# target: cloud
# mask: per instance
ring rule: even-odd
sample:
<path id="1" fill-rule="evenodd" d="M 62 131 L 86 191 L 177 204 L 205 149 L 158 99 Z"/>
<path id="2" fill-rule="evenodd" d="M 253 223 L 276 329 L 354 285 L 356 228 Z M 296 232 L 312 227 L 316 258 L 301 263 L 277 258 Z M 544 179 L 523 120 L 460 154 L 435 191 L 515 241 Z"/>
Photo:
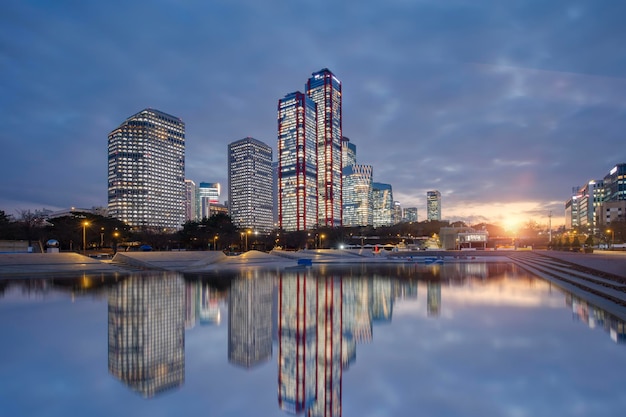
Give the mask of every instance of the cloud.
<path id="1" fill-rule="evenodd" d="M 196 181 L 226 182 L 226 144 L 249 135 L 276 147 L 276 104 L 285 94 L 301 89 L 312 72 L 328 66 L 343 83 L 343 130 L 357 147 L 358 162 L 374 165 L 375 181 L 391 183 L 404 206 L 424 207 L 423 189 L 444 189 L 449 207 L 461 211 L 460 202 L 565 201 L 572 186 L 603 176 L 613 164 L 626 161 L 626 151 L 621 144 L 625 130 L 626 60 L 618 41 L 626 35 L 621 19 L 626 5 L 597 3 L 575 5 L 565 1 L 511 1 L 505 6 L 495 1 L 372 1 L 366 7 L 356 2 L 216 1 L 212 2 L 160 0 L 147 7 L 140 2 L 79 3 L 8 2 L 0 18 L 1 122 L 0 143 L 3 147 L 0 175 L 8 180 L 1 188 L 0 207 L 10 210 L 18 201 L 33 207 L 106 205 L 106 135 L 132 114 L 150 106 L 182 118 L 187 127 L 187 176 Z"/>

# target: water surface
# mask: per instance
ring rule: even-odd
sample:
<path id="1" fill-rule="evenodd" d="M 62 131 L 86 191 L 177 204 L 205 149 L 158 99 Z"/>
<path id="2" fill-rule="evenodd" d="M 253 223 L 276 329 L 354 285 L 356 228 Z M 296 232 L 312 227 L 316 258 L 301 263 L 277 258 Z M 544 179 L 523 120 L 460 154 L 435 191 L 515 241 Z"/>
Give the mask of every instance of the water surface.
<path id="1" fill-rule="evenodd" d="M 147 273 L 125 277 L 82 277 L 78 279 L 21 280 L 0 282 L 0 416 L 162 416 L 181 415 L 224 416 L 282 416 L 296 414 L 315 416 L 616 416 L 623 414 L 626 403 L 624 390 L 626 362 L 625 323 L 586 302 L 510 264 L 465 263 L 436 265 L 345 266 L 271 270 L 255 269 L 188 276 L 176 273 Z"/>

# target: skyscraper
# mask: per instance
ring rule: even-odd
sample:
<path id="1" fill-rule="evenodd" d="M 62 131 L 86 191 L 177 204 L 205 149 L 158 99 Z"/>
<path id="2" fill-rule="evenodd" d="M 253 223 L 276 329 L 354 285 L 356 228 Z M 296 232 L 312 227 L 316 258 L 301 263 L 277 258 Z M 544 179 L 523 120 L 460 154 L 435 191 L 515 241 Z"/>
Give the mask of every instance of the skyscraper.
<path id="1" fill-rule="evenodd" d="M 185 221 L 197 221 L 200 217 L 198 188 L 194 181 L 187 179 L 185 181 L 185 191 L 186 195 L 185 204 Z"/>
<path id="2" fill-rule="evenodd" d="M 351 166 L 357 164 L 356 153 L 356 145 L 350 141 L 350 139 L 344 136 L 342 139 L 342 162 L 343 168 Z"/>
<path id="3" fill-rule="evenodd" d="M 317 156 L 318 208 L 318 222 L 320 226 L 338 227 L 342 225 L 342 91 L 341 83 L 330 70 L 325 68 L 313 74 L 306 84 L 306 93 L 317 105 Z"/>
<path id="4" fill-rule="evenodd" d="M 278 108 L 278 226 L 282 229 L 288 231 L 311 229 L 317 225 L 318 201 L 317 178 L 317 114 L 315 102 L 301 92 L 294 92 L 279 100 Z"/>
<path id="5" fill-rule="evenodd" d="M 272 159 L 272 150 L 270 146 L 254 138 L 248 137 L 228 144 L 228 178 L 229 212 L 233 223 L 239 228 L 250 228 L 262 231 L 271 231 L 273 227 L 272 210 L 273 206 Z"/>
<path id="6" fill-rule="evenodd" d="M 372 192 L 373 168 L 371 165 L 366 165 L 356 164 L 344 168 L 343 200 L 344 202 L 343 217 L 343 224 L 348 227 L 373 225 L 373 196 Z"/>
<path id="7" fill-rule="evenodd" d="M 393 225 L 395 209 L 394 208 L 392 186 L 388 184 L 374 182 L 372 185 L 373 213 L 373 223 L 374 227 L 388 226 Z"/>
<path id="8" fill-rule="evenodd" d="M 210 206 L 219 204 L 219 200 L 221 193 L 221 184 L 219 183 L 200 182 L 198 189 L 199 198 L 200 218 L 209 218 L 213 214 Z"/>
<path id="9" fill-rule="evenodd" d="M 441 221 L 441 196 L 440 191 L 434 190 L 427 192 L 427 220 L 432 221 Z"/>
<path id="10" fill-rule="evenodd" d="M 181 119 L 153 109 L 145 109 L 130 117 L 108 135 L 108 210 L 110 215 L 132 226 L 160 229 L 179 229 L 185 217 L 185 125 Z"/>
<path id="11" fill-rule="evenodd" d="M 418 220 L 418 211 L 416 207 L 409 207 L 404 209 L 404 221 L 409 222 L 417 222 Z"/>

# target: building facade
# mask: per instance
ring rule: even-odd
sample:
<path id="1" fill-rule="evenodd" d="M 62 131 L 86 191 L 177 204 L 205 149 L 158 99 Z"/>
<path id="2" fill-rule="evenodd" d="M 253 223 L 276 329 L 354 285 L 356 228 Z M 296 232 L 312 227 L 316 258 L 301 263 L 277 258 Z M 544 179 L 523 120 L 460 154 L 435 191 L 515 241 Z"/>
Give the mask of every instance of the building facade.
<path id="1" fill-rule="evenodd" d="M 350 139 L 344 136 L 342 139 L 342 167 L 345 168 L 357 164 L 356 151 L 356 145 L 350 141 Z"/>
<path id="2" fill-rule="evenodd" d="M 278 101 L 278 227 L 286 231 L 307 230 L 317 226 L 318 214 L 317 125 L 317 106 L 313 100 L 301 92 L 293 92 Z"/>
<path id="3" fill-rule="evenodd" d="M 198 188 L 194 181 L 186 178 L 185 183 L 185 221 L 196 221 L 200 219 L 199 200 Z"/>
<path id="4" fill-rule="evenodd" d="M 241 228 L 249 228 L 267 233 L 273 229 L 273 201 L 272 148 L 266 144 L 254 138 L 248 137 L 228 144 L 228 184 L 229 212 L 234 225 Z"/>
<path id="5" fill-rule="evenodd" d="M 200 219 L 209 218 L 213 214 L 212 210 L 212 206 L 219 204 L 219 199 L 221 195 L 221 184 L 219 183 L 200 182 L 198 188 L 199 201 L 200 215 Z"/>
<path id="6" fill-rule="evenodd" d="M 417 207 L 408 207 L 404 209 L 404 220 L 407 222 L 417 222 L 418 220 L 418 211 Z"/>
<path id="7" fill-rule="evenodd" d="M 390 226 L 393 225 L 395 212 L 392 188 L 391 184 L 387 184 L 374 182 L 372 184 L 373 214 L 373 223 L 374 227 Z"/>
<path id="8" fill-rule="evenodd" d="M 373 225 L 373 167 L 370 165 L 355 164 L 344 168 L 343 201 L 344 205 L 343 214 L 343 224 L 348 227 Z"/>
<path id="9" fill-rule="evenodd" d="M 108 135 L 108 214 L 134 227 L 158 229 L 180 229 L 185 219 L 185 125 L 181 119 L 153 109 L 145 109 L 130 117 Z"/>
<path id="10" fill-rule="evenodd" d="M 436 190 L 432 190 L 427 192 L 427 220 L 432 221 L 441 221 L 441 196 L 440 192 Z"/>
<path id="11" fill-rule="evenodd" d="M 342 225 L 342 97 L 342 87 L 341 83 L 330 70 L 326 68 L 312 74 L 306 85 L 306 94 L 317 104 L 317 155 L 318 207 L 318 222 L 320 226 L 337 227 Z"/>

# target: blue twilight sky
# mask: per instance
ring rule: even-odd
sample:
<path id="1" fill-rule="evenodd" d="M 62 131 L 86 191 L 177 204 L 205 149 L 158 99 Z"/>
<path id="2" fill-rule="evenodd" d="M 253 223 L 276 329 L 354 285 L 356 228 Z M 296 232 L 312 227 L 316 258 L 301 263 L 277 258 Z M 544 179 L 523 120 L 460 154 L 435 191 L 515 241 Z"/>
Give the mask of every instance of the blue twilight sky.
<path id="1" fill-rule="evenodd" d="M 393 184 L 394 198 L 404 206 L 418 206 L 420 221 L 425 218 L 425 193 L 432 188 L 442 191 L 444 219 L 511 223 L 531 219 L 546 224 L 549 211 L 554 212 L 553 224 L 562 221 L 563 205 L 573 187 L 604 176 L 614 164 L 626 162 L 626 55 L 624 51 L 626 3 L 618 0 L 571 1 L 559 0 L 404 0 L 366 1 L 252 0 L 56 1 L 6 0 L 0 15 L 0 179 L 0 209 L 12 214 L 21 209 L 106 206 L 107 180 L 107 134 L 132 114 L 149 106 L 179 117 L 186 123 L 186 176 L 196 181 L 221 182 L 226 191 L 227 144 L 250 135 L 276 148 L 276 102 L 287 93 L 302 89 L 311 73 L 327 66 L 343 82 L 343 133 L 357 145 L 357 162 L 373 165 L 375 181 Z"/>

